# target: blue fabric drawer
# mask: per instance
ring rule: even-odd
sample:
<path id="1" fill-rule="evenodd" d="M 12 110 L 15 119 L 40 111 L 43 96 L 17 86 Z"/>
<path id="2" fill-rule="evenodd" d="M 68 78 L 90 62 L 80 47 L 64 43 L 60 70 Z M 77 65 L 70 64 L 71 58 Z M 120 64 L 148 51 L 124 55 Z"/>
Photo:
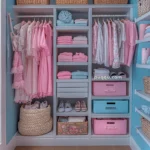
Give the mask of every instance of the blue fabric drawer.
<path id="1" fill-rule="evenodd" d="M 129 112 L 129 109 L 128 100 L 93 100 L 93 113 L 100 114 L 118 114 L 122 113 L 120 114 L 125 114 Z"/>

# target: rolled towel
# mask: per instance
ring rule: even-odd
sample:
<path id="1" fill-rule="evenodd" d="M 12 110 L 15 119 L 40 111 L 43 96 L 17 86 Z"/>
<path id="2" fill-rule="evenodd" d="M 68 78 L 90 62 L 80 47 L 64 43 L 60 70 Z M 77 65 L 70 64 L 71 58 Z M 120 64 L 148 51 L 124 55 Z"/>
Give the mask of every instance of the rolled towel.
<path id="1" fill-rule="evenodd" d="M 72 15 L 69 11 L 63 10 L 59 13 L 58 18 L 59 20 L 65 23 L 70 23 L 72 20 Z"/>

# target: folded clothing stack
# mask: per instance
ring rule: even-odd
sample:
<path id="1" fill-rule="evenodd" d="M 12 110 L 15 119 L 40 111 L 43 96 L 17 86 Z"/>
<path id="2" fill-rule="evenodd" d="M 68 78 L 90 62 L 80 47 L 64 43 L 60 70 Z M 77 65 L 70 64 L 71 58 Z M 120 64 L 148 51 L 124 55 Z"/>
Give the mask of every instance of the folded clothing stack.
<path id="1" fill-rule="evenodd" d="M 77 25 L 82 26 L 87 26 L 87 19 L 76 19 L 75 21 L 75 25 L 76 25 L 79 26 Z"/>
<path id="2" fill-rule="evenodd" d="M 86 117 L 59 117 L 58 121 L 59 119 L 59 122 L 85 122 L 86 121 Z"/>
<path id="3" fill-rule="evenodd" d="M 72 36 L 61 36 L 57 37 L 57 44 L 61 44 L 59 45 L 64 44 L 72 44 Z"/>
<path id="4" fill-rule="evenodd" d="M 60 53 L 58 57 L 58 62 L 72 62 L 73 60 L 72 61 L 73 55 L 73 53 L 69 52 L 62 52 L 64 53 Z"/>
<path id="5" fill-rule="evenodd" d="M 67 71 L 60 71 L 57 75 L 58 79 L 70 79 L 71 77 L 71 72 Z"/>
<path id="6" fill-rule="evenodd" d="M 87 79 L 88 77 L 88 72 L 84 71 L 78 71 L 80 70 L 72 72 L 72 79 Z"/>
<path id="7" fill-rule="evenodd" d="M 100 69 L 94 69 L 94 77 L 97 76 L 101 76 L 99 77 L 104 76 L 109 77 L 110 71 L 108 69 L 102 68 L 98 68 Z"/>
<path id="8" fill-rule="evenodd" d="M 84 53 L 76 53 L 73 57 L 73 62 L 87 62 L 88 58 Z"/>
<path id="9" fill-rule="evenodd" d="M 67 23 L 62 22 L 64 21 L 58 20 L 57 21 L 57 26 L 74 26 L 75 24 L 74 25 L 74 20 L 71 20 L 71 22 Z"/>
<path id="10" fill-rule="evenodd" d="M 87 37 L 85 36 L 76 36 L 75 38 L 74 36 L 72 43 L 75 44 L 87 44 L 88 42 L 87 41 Z"/>
<path id="11" fill-rule="evenodd" d="M 147 25 L 144 35 L 144 39 L 150 39 L 150 25 L 148 27 Z"/>

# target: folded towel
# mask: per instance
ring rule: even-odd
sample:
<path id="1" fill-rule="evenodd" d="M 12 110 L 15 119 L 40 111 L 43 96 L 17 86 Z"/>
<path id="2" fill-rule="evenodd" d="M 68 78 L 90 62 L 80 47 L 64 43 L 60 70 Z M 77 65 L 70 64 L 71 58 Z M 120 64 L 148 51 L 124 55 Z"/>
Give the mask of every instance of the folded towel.
<path id="1" fill-rule="evenodd" d="M 98 68 L 100 69 L 94 69 L 94 72 L 97 73 L 108 73 L 109 75 L 110 71 L 108 69 L 102 68 Z"/>
<path id="2" fill-rule="evenodd" d="M 71 72 L 67 71 L 60 71 L 59 73 L 58 71 L 57 77 L 64 76 L 71 76 Z"/>
<path id="3" fill-rule="evenodd" d="M 87 41 L 72 41 L 72 44 L 87 44 Z"/>
<path id="4" fill-rule="evenodd" d="M 72 39 L 74 40 L 87 40 L 87 37 L 85 36 L 77 36 Z"/>
<path id="5" fill-rule="evenodd" d="M 71 79 L 71 76 L 59 76 L 58 79 Z"/>
<path id="6" fill-rule="evenodd" d="M 73 56 L 73 53 L 71 52 L 62 52 L 64 53 L 60 53 L 59 56 Z"/>
<path id="7" fill-rule="evenodd" d="M 73 43 L 71 42 L 57 42 L 58 45 L 71 45 Z"/>
<path id="8" fill-rule="evenodd" d="M 73 74 L 72 79 L 87 79 L 87 76 L 82 76 L 74 75 Z"/>
<path id="9" fill-rule="evenodd" d="M 78 71 L 80 70 L 72 72 L 72 76 L 88 76 L 88 72 L 84 71 Z"/>
<path id="10" fill-rule="evenodd" d="M 75 24 L 78 23 L 83 23 L 87 24 L 87 21 L 89 20 L 85 19 L 77 19 L 75 20 Z"/>
<path id="11" fill-rule="evenodd" d="M 62 25 L 67 25 L 74 24 L 74 20 L 72 20 L 68 23 L 66 23 L 60 20 L 57 20 L 57 24 Z"/>
<path id="12" fill-rule="evenodd" d="M 87 59 L 73 59 L 73 62 L 87 62 Z"/>
<path id="13" fill-rule="evenodd" d="M 67 26 L 65 27 L 70 26 L 87 26 L 87 24 L 83 23 L 79 23 L 77 24 L 57 24 L 57 26 Z"/>
<path id="14" fill-rule="evenodd" d="M 70 59 L 58 59 L 58 62 L 72 62 L 74 60 Z"/>
<path id="15" fill-rule="evenodd" d="M 86 121 L 86 117 L 68 117 L 68 122 L 85 122 Z"/>

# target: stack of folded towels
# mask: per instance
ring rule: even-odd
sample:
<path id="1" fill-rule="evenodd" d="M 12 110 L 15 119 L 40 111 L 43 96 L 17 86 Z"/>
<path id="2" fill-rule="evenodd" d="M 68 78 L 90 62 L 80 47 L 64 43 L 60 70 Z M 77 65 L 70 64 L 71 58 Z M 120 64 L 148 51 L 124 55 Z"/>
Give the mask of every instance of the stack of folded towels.
<path id="1" fill-rule="evenodd" d="M 60 53 L 58 57 L 58 62 L 72 62 L 73 60 L 72 61 L 73 55 L 73 53 L 69 52 L 62 52 L 64 53 Z"/>
<path id="2" fill-rule="evenodd" d="M 87 19 L 76 19 L 75 21 L 75 25 L 80 26 L 87 26 Z"/>
<path id="3" fill-rule="evenodd" d="M 73 57 L 73 62 L 87 62 L 88 58 L 84 53 L 76 53 Z"/>
<path id="4" fill-rule="evenodd" d="M 99 77 L 109 77 L 110 71 L 108 69 L 102 68 L 98 68 L 100 69 L 94 69 L 94 78 Z"/>
<path id="5" fill-rule="evenodd" d="M 84 71 L 78 71 L 80 70 L 72 72 L 72 79 L 87 79 L 88 77 L 88 72 Z"/>
<path id="6" fill-rule="evenodd" d="M 60 53 L 58 57 L 58 62 L 87 62 L 88 58 L 84 53 L 76 53 L 74 56 L 73 53 L 69 52 L 62 52 L 64 53 Z"/>
<path id="7" fill-rule="evenodd" d="M 63 45 L 64 44 L 72 44 L 72 36 L 60 36 L 58 37 L 57 38 L 57 44 Z"/>
<path id="8" fill-rule="evenodd" d="M 87 41 L 87 37 L 85 36 L 76 36 L 75 38 L 74 36 L 72 43 L 75 44 L 87 44 L 88 42 Z"/>
<path id="9" fill-rule="evenodd" d="M 57 75 L 58 79 L 71 79 L 71 72 L 67 71 L 60 71 Z"/>
<path id="10" fill-rule="evenodd" d="M 148 27 L 147 25 L 145 32 L 144 39 L 150 39 L 150 24 Z"/>
<path id="11" fill-rule="evenodd" d="M 61 122 L 85 122 L 86 121 L 86 117 L 59 117 L 58 121 Z"/>

